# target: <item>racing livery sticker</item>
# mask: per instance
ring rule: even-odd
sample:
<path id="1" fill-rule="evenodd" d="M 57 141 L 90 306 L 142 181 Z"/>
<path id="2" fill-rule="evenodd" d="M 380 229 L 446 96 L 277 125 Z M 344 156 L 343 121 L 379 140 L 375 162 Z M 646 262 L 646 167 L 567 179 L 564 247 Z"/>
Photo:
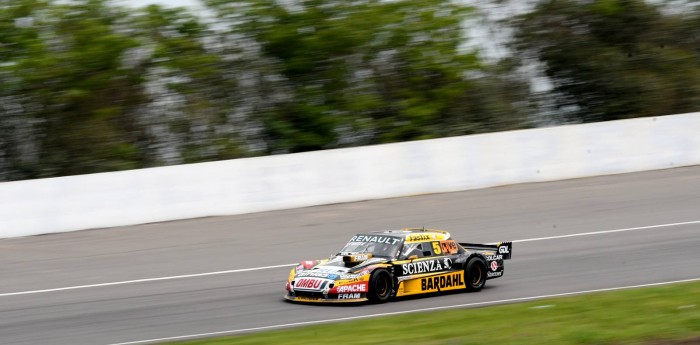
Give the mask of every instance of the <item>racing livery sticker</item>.
<path id="1" fill-rule="evenodd" d="M 510 252 L 508 247 L 506 246 L 499 246 L 498 249 L 499 253 L 502 254 L 509 254 Z"/>
<path id="2" fill-rule="evenodd" d="M 438 255 L 442 254 L 442 252 L 439 242 L 432 242 L 433 252 L 437 255 Z"/>
<path id="3" fill-rule="evenodd" d="M 413 262 L 407 263 L 401 265 L 401 275 L 409 275 L 425 273 L 436 272 L 451 269 L 452 264 L 452 260 L 449 258 L 443 258 L 439 259 L 433 259 Z"/>
<path id="4" fill-rule="evenodd" d="M 455 274 L 450 274 L 424 278 L 421 279 L 421 291 L 433 291 L 435 290 L 440 291 L 443 289 L 447 289 L 457 287 L 464 287 L 464 285 L 462 273 L 453 273 Z"/>
<path id="5" fill-rule="evenodd" d="M 297 274 L 298 277 L 310 277 L 325 278 L 329 276 L 329 273 L 318 270 L 305 270 L 303 271 L 299 271 Z"/>
<path id="6" fill-rule="evenodd" d="M 396 244 L 401 240 L 399 238 L 390 236 L 380 236 L 360 235 L 356 235 L 351 238 L 349 242 L 362 242 L 377 243 Z"/>
<path id="7" fill-rule="evenodd" d="M 300 265 L 302 267 L 297 267 L 300 268 L 309 269 L 313 267 L 316 263 L 316 261 L 308 260 L 307 261 L 303 261 Z"/>
<path id="8" fill-rule="evenodd" d="M 401 288 L 397 292 L 397 296 L 436 292 L 461 289 L 466 287 L 464 275 L 463 271 L 449 273 L 426 277 L 418 279 L 413 279 L 402 282 Z"/>
<path id="9" fill-rule="evenodd" d="M 503 275 L 503 271 L 500 271 L 496 272 L 487 272 L 487 278 L 499 277 Z"/>
<path id="10" fill-rule="evenodd" d="M 356 283 L 348 285 L 339 286 L 335 288 L 337 294 L 338 293 L 362 292 L 367 292 L 368 290 L 367 282 L 362 282 L 360 283 Z"/>
<path id="11" fill-rule="evenodd" d="M 419 234 L 417 235 L 411 235 L 406 238 L 406 242 L 412 242 L 429 241 L 431 238 L 432 237 L 426 234 Z"/>
<path id="12" fill-rule="evenodd" d="M 315 278 L 301 278 L 297 279 L 294 285 L 294 289 L 315 290 L 319 291 L 323 289 L 328 282 L 327 280 Z"/>
<path id="13" fill-rule="evenodd" d="M 490 267 L 491 265 L 491 270 L 493 271 L 497 271 L 499 266 L 497 261 L 492 261 Z"/>
<path id="14" fill-rule="evenodd" d="M 344 274 L 340 274 L 339 278 L 342 279 L 358 279 L 362 277 L 364 275 L 362 274 L 358 274 L 342 273 Z"/>
<path id="15" fill-rule="evenodd" d="M 371 258 L 372 256 L 373 255 L 366 253 L 362 253 L 364 254 L 357 254 L 351 255 L 351 260 L 355 262 L 360 262 L 365 261 Z"/>
<path id="16" fill-rule="evenodd" d="M 458 247 L 457 243 L 453 240 L 447 240 L 445 241 L 440 241 L 440 246 L 442 250 L 443 253 L 450 254 L 454 254 L 458 253 Z"/>

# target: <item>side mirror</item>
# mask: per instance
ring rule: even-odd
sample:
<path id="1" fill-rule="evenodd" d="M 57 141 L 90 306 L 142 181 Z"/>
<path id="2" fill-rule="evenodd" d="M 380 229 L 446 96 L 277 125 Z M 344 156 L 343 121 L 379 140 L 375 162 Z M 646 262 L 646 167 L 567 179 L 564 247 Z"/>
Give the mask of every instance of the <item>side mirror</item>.
<path id="1" fill-rule="evenodd" d="M 408 260 L 414 260 L 418 258 L 418 256 L 416 255 L 412 255 L 408 257 Z"/>

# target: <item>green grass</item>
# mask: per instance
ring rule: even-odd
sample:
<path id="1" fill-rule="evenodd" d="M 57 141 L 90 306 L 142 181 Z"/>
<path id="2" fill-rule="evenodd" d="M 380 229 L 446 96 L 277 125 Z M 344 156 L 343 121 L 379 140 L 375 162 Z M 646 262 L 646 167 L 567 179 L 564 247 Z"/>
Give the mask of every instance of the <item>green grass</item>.
<path id="1" fill-rule="evenodd" d="M 391 344 L 572 344 L 662 344 L 679 340 L 695 339 L 700 342 L 700 282 L 694 282 L 658 287 L 581 295 L 573 297 L 545 299 L 532 302 L 489 307 L 416 313 L 380 318 L 372 318 L 349 322 L 336 323 L 178 343 L 191 345 L 260 344 Z M 318 307 L 308 309 L 310 313 L 316 311 Z"/>

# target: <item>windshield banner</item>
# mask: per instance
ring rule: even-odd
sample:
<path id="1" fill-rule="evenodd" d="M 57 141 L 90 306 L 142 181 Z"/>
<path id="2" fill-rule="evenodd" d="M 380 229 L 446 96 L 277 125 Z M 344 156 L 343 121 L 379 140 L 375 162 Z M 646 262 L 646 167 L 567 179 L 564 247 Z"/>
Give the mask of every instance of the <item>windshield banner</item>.
<path id="1" fill-rule="evenodd" d="M 398 243 L 401 239 L 397 237 L 386 236 L 364 235 L 356 235 L 351 238 L 349 242 L 354 242 L 377 243 L 383 243 L 392 245 Z"/>

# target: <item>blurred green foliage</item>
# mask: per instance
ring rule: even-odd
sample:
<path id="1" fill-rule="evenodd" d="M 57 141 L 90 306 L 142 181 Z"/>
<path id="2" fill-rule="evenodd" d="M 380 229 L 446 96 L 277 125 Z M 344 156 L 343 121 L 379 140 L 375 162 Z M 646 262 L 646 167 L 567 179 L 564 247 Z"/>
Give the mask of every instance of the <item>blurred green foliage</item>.
<path id="1" fill-rule="evenodd" d="M 698 60 L 700 17 L 690 4 L 687 11 L 667 11 L 639 0 L 541 0 L 530 11 L 501 25 L 512 29 L 514 54 L 498 59 L 486 57 L 466 43 L 477 10 L 458 1 L 226 0 L 205 0 L 207 14 L 152 5 L 141 8 L 120 7 L 107 0 L 0 0 L 0 181 L 79 174 L 443 137 L 531 127 L 552 113 L 558 122 L 583 122 L 677 113 L 698 110 L 700 83 Z M 553 85 L 553 90 L 530 92 L 531 66 L 540 66 Z"/>
<path id="2" fill-rule="evenodd" d="M 552 0 L 538 2 L 532 11 L 510 21 L 515 31 L 514 46 L 524 64 L 535 60 L 541 62 L 546 76 L 552 81 L 553 89 L 546 96 L 554 100 L 555 112 L 564 116 L 565 121 L 588 122 L 673 114 L 700 110 L 700 24 L 697 8 L 687 3 L 678 3 L 664 7 L 662 1 L 648 2 L 641 0 Z"/>
<path id="3" fill-rule="evenodd" d="M 473 10 L 457 3 L 435 0 L 420 1 L 377 1 L 313 0 L 286 2 L 267 0 L 229 1 L 209 0 L 205 1 L 232 34 L 247 38 L 259 46 L 261 55 L 268 62 L 265 71 L 279 81 L 277 88 L 287 97 L 259 115 L 263 130 L 260 134 L 268 153 L 293 152 L 431 138 L 519 128 L 527 125 L 526 110 L 516 106 L 517 101 L 527 94 L 527 82 L 508 76 L 508 71 L 484 65 L 476 53 L 459 49 L 464 42 L 463 23 Z"/>
<path id="4" fill-rule="evenodd" d="M 182 9 L 166 9 L 156 6 L 135 9 L 115 7 L 105 0 L 64 1 L 4 0 L 0 2 L 0 58 L 0 101 L 0 181 L 112 171 L 178 163 L 244 157 L 239 140 L 226 118 L 235 100 L 229 96 L 234 79 L 227 77 L 222 57 L 205 45 L 214 33 L 196 17 Z"/>
<path id="5" fill-rule="evenodd" d="M 49 0 L 0 0 L 0 85 L 0 181 L 69 175 L 251 156 L 383 143 L 520 128 L 528 126 L 527 111 L 518 105 L 527 94 L 527 81 L 509 73 L 509 64 L 484 64 L 476 53 L 459 48 L 464 41 L 463 22 L 472 9 L 455 3 L 433 0 L 424 2 L 342 1 L 321 0 L 289 2 L 255 0 L 239 1 L 207 1 L 215 19 L 206 21 L 184 10 L 149 6 L 138 9 L 118 7 L 104 0 L 53 1 Z"/>
<path id="6" fill-rule="evenodd" d="M 133 109 L 146 100 L 140 86 L 143 78 L 135 68 L 122 68 L 121 55 L 138 45 L 136 39 L 114 29 L 124 14 L 115 9 L 106 7 L 99 1 L 91 1 L 73 5 L 52 5 L 47 1 L 0 1 L 1 45 L 0 86 L 1 114 L 0 131 L 0 159 L 3 179 L 52 176 L 136 168 L 143 159 L 143 152 L 138 145 L 143 132 L 133 117 Z"/>

